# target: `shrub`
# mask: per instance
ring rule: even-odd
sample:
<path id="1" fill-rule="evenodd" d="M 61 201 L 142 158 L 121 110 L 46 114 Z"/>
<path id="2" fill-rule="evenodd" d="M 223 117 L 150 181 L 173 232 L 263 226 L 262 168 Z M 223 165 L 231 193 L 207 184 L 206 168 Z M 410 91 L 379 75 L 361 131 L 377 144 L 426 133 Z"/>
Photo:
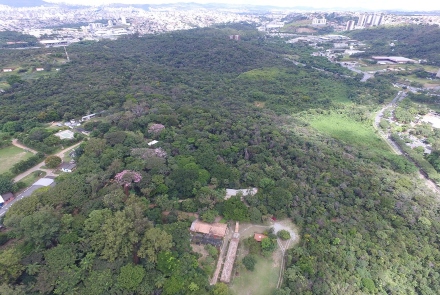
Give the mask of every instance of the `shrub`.
<path id="1" fill-rule="evenodd" d="M 247 270 L 252 271 L 253 271 L 255 267 L 256 261 L 255 257 L 252 255 L 248 255 L 244 257 L 242 261 L 244 266 L 245 266 Z"/>
<path id="2" fill-rule="evenodd" d="M 291 237 L 290 233 L 286 230 L 281 230 L 277 232 L 277 235 L 280 239 L 285 240 L 289 240 Z"/>
<path id="3" fill-rule="evenodd" d="M 62 160 L 60 157 L 56 156 L 50 156 L 46 158 L 45 163 L 48 168 L 55 168 L 59 166 L 61 164 Z"/>

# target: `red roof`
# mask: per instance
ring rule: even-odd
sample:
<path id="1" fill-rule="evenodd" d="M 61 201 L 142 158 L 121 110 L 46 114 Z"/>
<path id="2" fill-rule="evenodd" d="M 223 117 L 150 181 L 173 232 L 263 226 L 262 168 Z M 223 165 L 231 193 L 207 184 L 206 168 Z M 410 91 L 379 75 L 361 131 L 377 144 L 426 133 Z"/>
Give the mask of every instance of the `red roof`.
<path id="1" fill-rule="evenodd" d="M 255 233 L 254 235 L 254 239 L 259 242 L 263 241 L 261 240 L 267 237 L 266 235 L 258 233 Z"/>

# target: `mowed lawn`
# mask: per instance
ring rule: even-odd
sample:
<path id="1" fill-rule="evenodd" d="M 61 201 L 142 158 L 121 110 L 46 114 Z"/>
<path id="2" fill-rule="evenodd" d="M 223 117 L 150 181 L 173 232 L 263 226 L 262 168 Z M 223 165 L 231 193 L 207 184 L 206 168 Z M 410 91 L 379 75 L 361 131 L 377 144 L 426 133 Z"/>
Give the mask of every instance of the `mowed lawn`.
<path id="1" fill-rule="evenodd" d="M 331 114 L 329 115 L 318 115 L 308 118 L 307 120 L 313 128 L 336 139 L 343 141 L 351 145 L 366 147 L 371 151 L 382 153 L 392 153 L 389 147 L 376 133 L 373 127 L 363 123 L 354 120 L 346 116 L 337 114 Z"/>
<path id="2" fill-rule="evenodd" d="M 33 153 L 24 151 L 24 150 L 14 146 L 9 146 L 0 150 L 0 174 L 7 172 L 11 169 L 13 165 L 22 160 L 28 159 L 28 158 L 32 156 L 32 154 Z"/>
<path id="3" fill-rule="evenodd" d="M 232 294 L 237 295 L 265 295 L 272 294 L 276 288 L 279 276 L 280 267 L 279 262 L 277 266 L 271 256 L 267 258 L 260 256 L 256 256 L 257 262 L 255 266 L 255 270 L 252 272 L 245 270 L 241 271 L 237 277 L 234 277 L 232 282 L 231 287 Z"/>

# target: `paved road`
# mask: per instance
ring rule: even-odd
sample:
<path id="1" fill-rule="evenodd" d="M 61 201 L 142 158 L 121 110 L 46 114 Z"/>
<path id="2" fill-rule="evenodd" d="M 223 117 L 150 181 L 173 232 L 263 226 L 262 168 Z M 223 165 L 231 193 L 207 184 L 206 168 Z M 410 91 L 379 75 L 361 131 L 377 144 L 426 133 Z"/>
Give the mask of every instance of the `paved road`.
<path id="1" fill-rule="evenodd" d="M 370 74 L 366 72 L 364 72 L 358 69 L 351 67 L 347 66 L 346 68 L 354 72 L 363 74 L 364 75 L 362 79 L 359 81 L 364 82 L 365 82 L 369 79 L 375 76 L 373 75 L 375 74 Z"/>
<path id="2" fill-rule="evenodd" d="M 56 176 L 51 169 L 44 169 L 40 167 L 43 167 L 45 165 L 44 161 L 24 172 L 18 175 L 13 179 L 15 183 L 16 182 L 17 182 L 30 174 L 35 171 L 40 170 L 44 171 L 48 174 L 45 176 Z M 65 149 L 64 149 L 56 154 L 57 157 L 63 158 L 65 153 L 69 150 L 81 144 L 83 142 L 80 142 L 76 144 Z"/>
<path id="3" fill-rule="evenodd" d="M 27 188 L 27 189 L 17 196 L 11 201 L 4 205 L 0 210 L 0 217 L 2 217 L 9 209 L 14 203 L 22 199 L 31 195 L 36 190 L 44 186 L 33 185 Z"/>
<path id="4" fill-rule="evenodd" d="M 393 99 L 390 103 L 385 106 L 376 114 L 375 119 L 373 123 L 373 127 L 377 130 L 379 134 L 382 138 L 391 148 L 396 154 L 400 155 L 404 154 L 403 153 L 398 145 L 390 138 L 390 134 L 385 134 L 380 128 L 380 122 L 383 117 L 385 111 L 389 109 L 395 110 L 394 109 L 398 103 L 405 98 L 407 94 L 403 91 L 399 91 L 398 93 Z"/>

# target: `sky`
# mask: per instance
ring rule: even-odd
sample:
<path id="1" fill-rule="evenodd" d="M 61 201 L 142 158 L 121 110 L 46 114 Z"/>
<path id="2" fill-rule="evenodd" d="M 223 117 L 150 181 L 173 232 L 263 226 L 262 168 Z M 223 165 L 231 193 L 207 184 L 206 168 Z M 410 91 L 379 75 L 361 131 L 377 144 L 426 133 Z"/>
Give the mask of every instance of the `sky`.
<path id="1" fill-rule="evenodd" d="M 266 5 L 270 5 L 287 7 L 304 6 L 318 8 L 363 8 L 373 10 L 386 10 L 390 9 L 395 10 L 418 10 L 416 11 L 440 10 L 440 0 L 374 0 L 312 0 L 314 1 L 306 0 L 257 0 L 47 0 L 47 2 L 62 2 L 72 4 L 84 4 L 89 5 L 93 3 L 94 5 L 114 3 L 133 4 L 163 4 L 179 2 L 215 3 L 243 4 Z"/>

